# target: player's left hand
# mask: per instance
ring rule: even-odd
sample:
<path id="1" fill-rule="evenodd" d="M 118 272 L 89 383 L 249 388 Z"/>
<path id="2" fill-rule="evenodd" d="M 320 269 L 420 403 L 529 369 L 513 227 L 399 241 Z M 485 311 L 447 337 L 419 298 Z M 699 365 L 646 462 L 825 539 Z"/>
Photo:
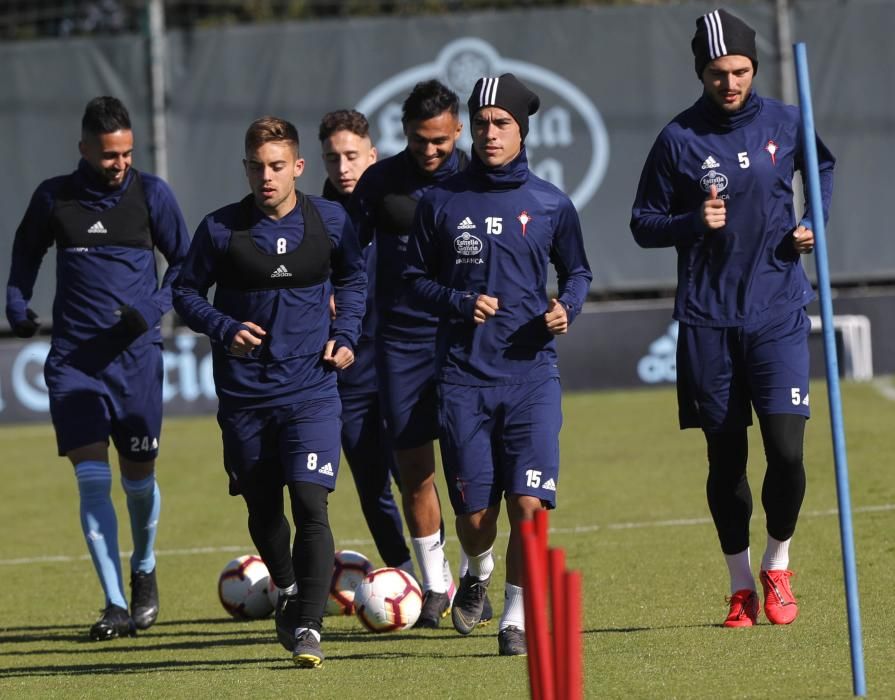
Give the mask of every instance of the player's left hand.
<path id="1" fill-rule="evenodd" d="M 345 369 L 353 364 L 355 359 L 353 351 L 345 345 L 340 345 L 336 350 L 336 342 L 333 338 L 327 341 L 322 359 L 336 369 L 341 370 Z"/>
<path id="2" fill-rule="evenodd" d="M 556 298 L 552 298 L 549 303 L 547 312 L 544 315 L 547 329 L 551 334 L 556 335 L 566 334 L 568 330 L 568 315 L 565 306 L 561 303 Z"/>
<path id="3" fill-rule="evenodd" d="M 31 309 L 27 307 L 25 319 L 15 324 L 12 329 L 15 335 L 20 338 L 30 338 L 34 336 L 41 324 L 38 315 Z"/>
<path id="4" fill-rule="evenodd" d="M 813 252 L 814 246 L 814 235 L 812 230 L 800 225 L 793 231 L 793 245 L 797 253 L 804 254 Z"/>

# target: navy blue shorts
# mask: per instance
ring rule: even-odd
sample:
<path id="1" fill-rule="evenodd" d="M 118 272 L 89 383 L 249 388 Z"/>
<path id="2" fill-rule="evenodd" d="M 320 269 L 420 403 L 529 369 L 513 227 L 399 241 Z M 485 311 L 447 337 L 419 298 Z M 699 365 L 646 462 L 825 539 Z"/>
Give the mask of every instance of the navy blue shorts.
<path id="1" fill-rule="evenodd" d="M 142 462 L 154 460 L 158 454 L 162 416 L 163 359 L 161 345 L 151 343 L 125 349 L 102 367 L 85 368 L 77 359 L 77 352 L 66 354 L 53 347 L 48 355 L 44 370 L 49 396 L 50 413 L 56 436 L 59 455 L 63 456 L 74 449 L 98 442 L 108 443 L 110 438 L 120 455 L 131 461 Z"/>
<path id="2" fill-rule="evenodd" d="M 721 328 L 698 327 L 680 323 L 677 352 L 677 382 L 680 428 L 701 428 L 708 432 L 723 432 L 741 429 L 752 424 L 752 406 L 758 415 L 793 414 L 809 417 L 809 364 L 808 341 L 811 323 L 804 309 L 756 326 Z"/>
<path id="3" fill-rule="evenodd" d="M 377 471 L 388 472 L 398 480 L 398 469 L 391 440 L 386 431 L 381 415 L 381 405 L 378 394 L 346 392 L 340 394 L 342 405 L 342 429 L 341 434 L 343 451 L 349 463 L 364 472 Z"/>
<path id="4" fill-rule="evenodd" d="M 548 508 L 555 507 L 559 465 L 559 435 L 562 423 L 560 379 L 553 377 L 541 382 L 485 387 L 474 387 L 451 384 L 439 384 L 439 436 L 442 459 L 451 502 L 456 515 L 475 512 L 499 503 L 504 494 L 537 496 Z"/>
<path id="5" fill-rule="evenodd" d="M 394 448 L 399 450 L 415 448 L 435 439 L 438 433 L 436 394 L 436 354 L 434 342 L 421 342 L 411 343 L 392 340 L 379 337 L 376 342 L 376 361 L 383 416 L 387 430 L 392 439 Z"/>
<path id="6" fill-rule="evenodd" d="M 280 470 L 283 484 L 294 482 L 309 482 L 323 486 L 332 491 L 335 487 L 340 458 L 341 402 L 336 396 L 279 406 L 241 409 L 220 409 L 217 417 L 222 433 L 225 467 L 231 478 L 231 493 L 239 493 L 238 482 L 256 468 Z"/>

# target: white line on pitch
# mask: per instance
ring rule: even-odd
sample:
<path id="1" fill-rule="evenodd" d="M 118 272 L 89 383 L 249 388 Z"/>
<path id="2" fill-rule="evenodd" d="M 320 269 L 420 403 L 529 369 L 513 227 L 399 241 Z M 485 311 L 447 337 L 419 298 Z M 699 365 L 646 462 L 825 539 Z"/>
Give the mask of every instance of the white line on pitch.
<path id="1" fill-rule="evenodd" d="M 893 385 L 891 380 L 875 379 L 872 385 L 880 395 L 890 400 L 895 401 L 895 385 Z"/>
<path id="2" fill-rule="evenodd" d="M 586 525 L 570 527 L 550 527 L 549 532 L 559 534 L 585 534 L 605 530 L 620 530 L 646 528 L 678 527 L 711 524 L 711 519 L 707 517 L 674 519 L 666 520 Z M 156 556 L 186 556 L 202 554 L 249 552 L 254 550 L 253 545 L 240 545 L 216 546 L 158 550 Z M 0 560 L 0 566 L 9 566 L 45 563 L 61 563 L 90 560 L 89 554 L 76 556 L 54 555 Z M 858 514 L 895 511 L 895 504 L 884 504 L 880 505 L 852 508 L 853 513 Z M 800 518 L 818 518 L 838 515 L 838 509 L 819 510 L 801 513 Z M 340 539 L 336 542 L 338 547 L 373 545 L 372 539 Z M 130 556 L 131 552 L 121 552 L 122 559 Z"/>

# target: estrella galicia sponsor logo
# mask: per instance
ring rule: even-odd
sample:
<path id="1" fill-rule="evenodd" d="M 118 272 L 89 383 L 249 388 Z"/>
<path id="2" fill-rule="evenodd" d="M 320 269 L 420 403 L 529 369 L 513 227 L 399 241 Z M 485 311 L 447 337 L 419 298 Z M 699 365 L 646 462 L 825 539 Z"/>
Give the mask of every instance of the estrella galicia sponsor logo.
<path id="1" fill-rule="evenodd" d="M 655 384 L 663 382 L 676 382 L 676 352 L 679 327 L 676 321 L 669 325 L 665 334 L 651 343 L 647 354 L 638 361 L 637 372 L 641 381 L 648 384 Z"/>
<path id="2" fill-rule="evenodd" d="M 465 100 L 478 78 L 511 72 L 528 84 L 541 97 L 541 110 L 531 117 L 526 146 L 529 163 L 533 172 L 568 193 L 579 211 L 586 206 L 600 186 L 609 163 L 609 141 L 602 117 L 593 102 L 575 85 L 557 73 L 538 65 L 503 57 L 486 41 L 471 36 L 453 40 L 444 46 L 434 61 L 407 68 L 374 87 L 357 103 L 356 108 L 367 116 L 374 132 L 374 141 L 382 158 L 402 151 L 406 144 L 401 122 L 401 105 L 413 86 L 420 81 L 437 78 L 461 96 L 464 128 L 457 146 L 469 153 L 471 141 Z"/>
<path id="3" fill-rule="evenodd" d="M 454 239 L 454 246 L 455 250 L 459 255 L 469 257 L 476 256 L 480 254 L 483 248 L 482 241 L 475 236 L 465 231 Z"/>
<path id="4" fill-rule="evenodd" d="M 704 192 L 709 193 L 711 186 L 715 186 L 719 194 L 725 190 L 728 186 L 728 179 L 726 175 L 715 170 L 709 170 L 709 172 L 700 179 L 700 186 Z"/>

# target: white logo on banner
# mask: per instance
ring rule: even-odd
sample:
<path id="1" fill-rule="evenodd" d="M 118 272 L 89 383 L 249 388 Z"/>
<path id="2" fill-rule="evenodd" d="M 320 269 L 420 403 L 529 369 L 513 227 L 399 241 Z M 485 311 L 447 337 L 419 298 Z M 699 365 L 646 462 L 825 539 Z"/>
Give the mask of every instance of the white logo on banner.
<path id="1" fill-rule="evenodd" d="M 651 343 L 648 354 L 640 359 L 637 366 L 638 377 L 645 383 L 652 384 L 663 382 L 676 382 L 676 352 L 679 327 L 676 321 L 669 325 L 666 334 Z"/>
<path id="2" fill-rule="evenodd" d="M 48 391 L 44 380 L 43 367 L 51 345 L 43 340 L 27 343 L 14 360 L 11 371 L 11 382 L 13 391 L 18 401 L 28 410 L 38 412 L 49 412 L 49 402 Z"/>
<path id="3" fill-rule="evenodd" d="M 590 201 L 603 179 L 609 161 L 609 141 L 601 115 L 587 95 L 560 75 L 538 65 L 501 57 L 490 44 L 478 38 L 466 37 L 450 42 L 440 52 L 434 62 L 411 67 L 393 76 L 374 88 L 358 102 L 356 109 L 366 115 L 377 134 L 374 140 L 382 158 L 402 151 L 406 144 L 401 123 L 401 104 L 416 83 L 433 78 L 440 80 L 457 93 L 460 98 L 464 129 L 457 145 L 468 153 L 471 146 L 466 100 L 478 78 L 512 72 L 541 96 L 541 110 L 530 118 L 530 130 L 526 142 L 531 170 L 567 193 L 579 211 Z M 575 121 L 583 125 L 589 142 L 587 149 L 580 141 L 582 129 L 574 130 Z M 565 182 L 576 163 L 584 175 L 574 176 L 575 182 Z"/>

